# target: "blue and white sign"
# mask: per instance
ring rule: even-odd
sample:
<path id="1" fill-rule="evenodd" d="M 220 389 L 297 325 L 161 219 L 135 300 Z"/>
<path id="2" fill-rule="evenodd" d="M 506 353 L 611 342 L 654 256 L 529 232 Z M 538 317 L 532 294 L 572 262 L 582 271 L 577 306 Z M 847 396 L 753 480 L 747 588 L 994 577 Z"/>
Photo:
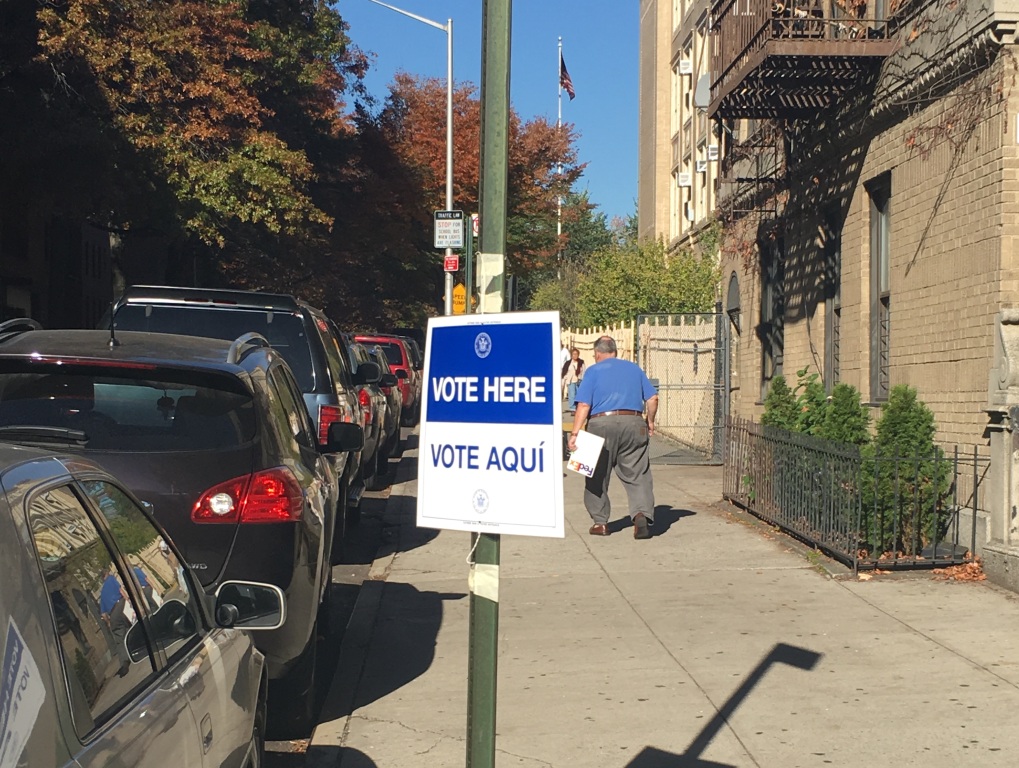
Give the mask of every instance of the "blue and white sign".
<path id="1" fill-rule="evenodd" d="M 0 671 L 0 768 L 12 768 L 19 764 L 21 754 L 32 732 L 40 709 L 45 697 L 45 687 L 34 659 L 12 617 L 9 621 L 3 655 L 3 662 Z"/>
<path id="2" fill-rule="evenodd" d="M 424 527 L 551 537 L 564 537 L 562 473 L 562 420 L 559 317 L 557 312 L 448 316 L 429 320 L 426 346 L 418 466 L 417 524 Z"/>

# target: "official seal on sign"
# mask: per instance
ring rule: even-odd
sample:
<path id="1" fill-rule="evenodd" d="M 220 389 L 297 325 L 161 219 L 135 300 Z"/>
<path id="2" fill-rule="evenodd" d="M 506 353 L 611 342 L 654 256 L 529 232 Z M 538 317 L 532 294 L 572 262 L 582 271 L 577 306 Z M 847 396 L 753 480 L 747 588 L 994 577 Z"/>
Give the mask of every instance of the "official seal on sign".
<path id="1" fill-rule="evenodd" d="M 490 501 L 488 494 L 484 489 L 477 489 L 472 496 L 472 505 L 475 511 L 480 514 L 484 514 L 488 510 Z"/>
<path id="2" fill-rule="evenodd" d="M 481 332 L 476 337 L 474 344 L 474 349 L 477 356 L 482 359 L 486 358 L 490 353 L 492 349 L 492 338 L 485 332 Z"/>

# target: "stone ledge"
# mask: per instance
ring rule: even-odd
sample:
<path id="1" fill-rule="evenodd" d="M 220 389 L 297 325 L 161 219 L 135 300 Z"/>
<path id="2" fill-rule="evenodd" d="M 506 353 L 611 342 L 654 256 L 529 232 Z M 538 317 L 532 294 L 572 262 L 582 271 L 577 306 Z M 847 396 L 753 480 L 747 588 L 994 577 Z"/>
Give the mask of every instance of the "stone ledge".
<path id="1" fill-rule="evenodd" d="M 1013 592 L 1019 593 L 1019 547 L 1009 547 L 999 544 L 987 543 L 982 550 L 982 561 L 983 569 L 990 582 Z"/>

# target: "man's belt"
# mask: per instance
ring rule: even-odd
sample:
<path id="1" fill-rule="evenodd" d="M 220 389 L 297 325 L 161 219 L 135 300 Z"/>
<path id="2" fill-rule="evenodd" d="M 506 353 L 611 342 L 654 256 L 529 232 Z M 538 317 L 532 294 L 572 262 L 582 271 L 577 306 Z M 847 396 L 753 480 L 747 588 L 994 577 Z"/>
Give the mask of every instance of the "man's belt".
<path id="1" fill-rule="evenodd" d="M 642 416 L 642 411 L 626 409 L 619 409 L 617 410 L 611 410 L 589 415 L 589 418 L 595 418 L 605 416 L 625 415 L 626 416 Z"/>

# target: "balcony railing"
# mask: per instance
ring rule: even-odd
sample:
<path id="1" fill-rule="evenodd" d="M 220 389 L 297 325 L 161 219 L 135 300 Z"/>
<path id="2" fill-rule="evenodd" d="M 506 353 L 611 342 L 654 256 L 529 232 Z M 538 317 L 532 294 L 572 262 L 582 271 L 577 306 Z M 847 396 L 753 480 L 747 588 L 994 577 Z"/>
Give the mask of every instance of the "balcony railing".
<path id="1" fill-rule="evenodd" d="M 852 5 L 852 9 L 864 9 L 864 16 L 849 12 L 842 0 L 798 0 L 767 2 L 763 0 L 715 0 L 711 40 L 712 83 L 710 113 L 724 117 L 768 117 L 788 115 L 792 111 L 805 112 L 826 106 L 840 92 L 855 83 L 859 70 L 886 56 L 894 50 L 888 20 L 866 17 L 866 5 Z"/>

